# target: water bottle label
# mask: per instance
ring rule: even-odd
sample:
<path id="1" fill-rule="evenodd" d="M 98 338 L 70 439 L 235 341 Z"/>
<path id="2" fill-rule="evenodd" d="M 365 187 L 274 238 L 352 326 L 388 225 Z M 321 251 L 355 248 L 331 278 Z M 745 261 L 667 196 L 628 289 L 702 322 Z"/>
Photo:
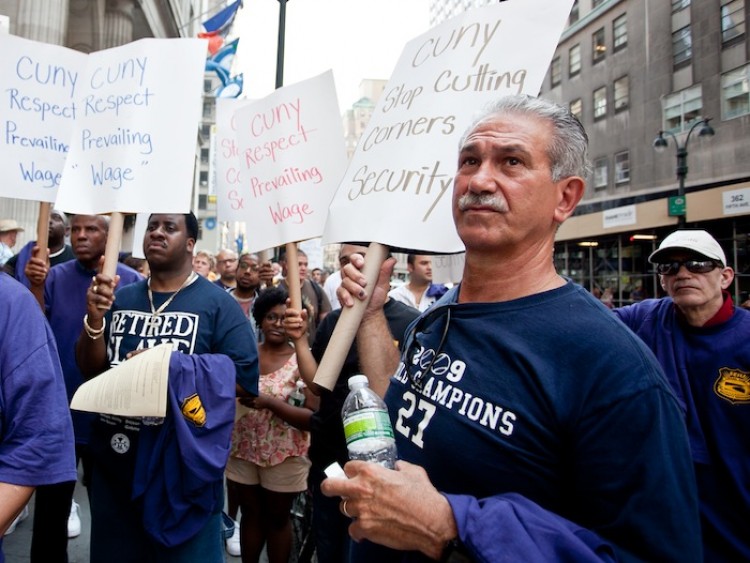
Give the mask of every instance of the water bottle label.
<path id="1" fill-rule="evenodd" d="M 363 439 L 374 438 L 389 438 L 393 440 L 394 436 L 389 417 L 387 412 L 381 409 L 373 408 L 358 411 L 347 416 L 344 422 L 344 430 L 347 444 Z"/>

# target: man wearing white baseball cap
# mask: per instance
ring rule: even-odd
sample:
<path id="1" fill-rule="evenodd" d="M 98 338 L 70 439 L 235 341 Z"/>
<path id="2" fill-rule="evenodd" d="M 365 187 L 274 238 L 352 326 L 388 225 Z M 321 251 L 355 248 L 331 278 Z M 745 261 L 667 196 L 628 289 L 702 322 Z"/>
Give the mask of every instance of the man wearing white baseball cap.
<path id="1" fill-rule="evenodd" d="M 727 265 L 725 254 L 720 244 L 705 230 L 682 230 L 671 233 L 648 259 L 655 267 L 668 298 L 646 300 L 614 311 L 652 350 L 662 366 L 674 391 L 684 405 L 700 499 L 705 561 L 750 561 L 750 536 L 747 532 L 747 523 L 750 519 L 750 440 L 747 436 L 750 420 L 750 312 L 734 305 L 728 289 L 734 278 L 734 270 Z"/>
<path id="2" fill-rule="evenodd" d="M 2 219 L 0 222 L 0 266 L 3 266 L 14 254 L 11 247 L 15 246 L 18 232 L 23 232 L 24 230 L 14 219 Z"/>

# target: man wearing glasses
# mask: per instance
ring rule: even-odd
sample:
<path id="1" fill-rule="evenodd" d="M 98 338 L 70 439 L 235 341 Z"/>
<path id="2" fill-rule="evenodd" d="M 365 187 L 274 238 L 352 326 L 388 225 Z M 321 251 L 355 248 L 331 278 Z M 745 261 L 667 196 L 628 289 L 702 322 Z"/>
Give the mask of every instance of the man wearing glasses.
<path id="1" fill-rule="evenodd" d="M 698 501 L 685 424 L 677 401 L 651 351 L 586 290 L 557 274 L 552 258 L 556 231 L 582 198 L 589 169 L 586 132 L 570 111 L 549 101 L 522 96 L 500 98 L 473 123 L 461 141 L 452 201 L 454 222 L 466 249 L 464 279 L 412 325 L 400 360 L 388 333 L 382 309 L 393 260 L 385 261 L 375 288 L 361 286 L 362 256 L 352 255 L 338 296 L 345 307 L 372 294 L 357 335 L 360 363 L 374 390 L 386 397 L 400 458 L 394 471 L 369 462 L 351 461 L 344 466 L 348 479 L 329 478 L 321 484 L 324 494 L 342 497 L 340 510 L 354 520 L 350 526 L 355 561 L 604 561 L 701 561 Z"/>
<path id="2" fill-rule="evenodd" d="M 217 272 L 220 276 L 214 283 L 225 290 L 236 287 L 236 278 L 238 266 L 238 257 L 236 252 L 230 249 L 221 249 L 216 256 L 216 266 Z"/>
<path id="3" fill-rule="evenodd" d="M 727 263 L 724 251 L 716 240 L 705 230 L 682 230 L 671 233 L 648 259 L 655 266 L 667 298 L 647 300 L 614 311 L 651 348 L 659 360 L 674 390 L 687 409 L 687 422 L 700 499 L 705 557 L 707 561 L 750 561 L 750 538 L 746 524 L 750 519 L 750 439 L 747 434 L 750 423 L 750 312 L 735 306 L 727 290 L 734 278 L 734 271 Z"/>

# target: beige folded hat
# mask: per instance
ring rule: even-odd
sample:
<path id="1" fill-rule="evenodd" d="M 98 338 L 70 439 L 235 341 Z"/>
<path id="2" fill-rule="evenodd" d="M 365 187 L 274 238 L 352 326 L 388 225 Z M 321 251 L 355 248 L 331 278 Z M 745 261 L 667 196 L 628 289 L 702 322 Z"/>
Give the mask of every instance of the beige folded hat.
<path id="1" fill-rule="evenodd" d="M 19 231 L 24 231 L 24 228 L 20 227 L 16 221 L 12 219 L 2 219 L 0 222 L 0 232 Z"/>

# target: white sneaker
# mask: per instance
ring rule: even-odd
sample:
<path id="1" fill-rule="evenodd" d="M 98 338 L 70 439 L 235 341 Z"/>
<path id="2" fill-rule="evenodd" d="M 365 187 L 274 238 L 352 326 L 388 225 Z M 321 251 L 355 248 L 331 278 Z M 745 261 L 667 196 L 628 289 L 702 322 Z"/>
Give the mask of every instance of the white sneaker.
<path id="1" fill-rule="evenodd" d="M 13 533 L 19 523 L 26 519 L 29 515 L 28 505 L 25 505 L 23 509 L 20 514 L 16 517 L 6 531 L 4 535 L 9 535 Z"/>
<path id="2" fill-rule="evenodd" d="M 227 539 L 225 543 L 226 547 L 226 550 L 229 555 L 237 557 L 241 555 L 240 538 L 240 527 L 239 523 L 235 521 L 232 536 Z"/>
<path id="3" fill-rule="evenodd" d="M 68 538 L 75 538 L 81 534 L 81 522 L 79 514 L 79 504 L 73 500 L 71 506 L 70 512 L 67 525 L 68 534 Z"/>

